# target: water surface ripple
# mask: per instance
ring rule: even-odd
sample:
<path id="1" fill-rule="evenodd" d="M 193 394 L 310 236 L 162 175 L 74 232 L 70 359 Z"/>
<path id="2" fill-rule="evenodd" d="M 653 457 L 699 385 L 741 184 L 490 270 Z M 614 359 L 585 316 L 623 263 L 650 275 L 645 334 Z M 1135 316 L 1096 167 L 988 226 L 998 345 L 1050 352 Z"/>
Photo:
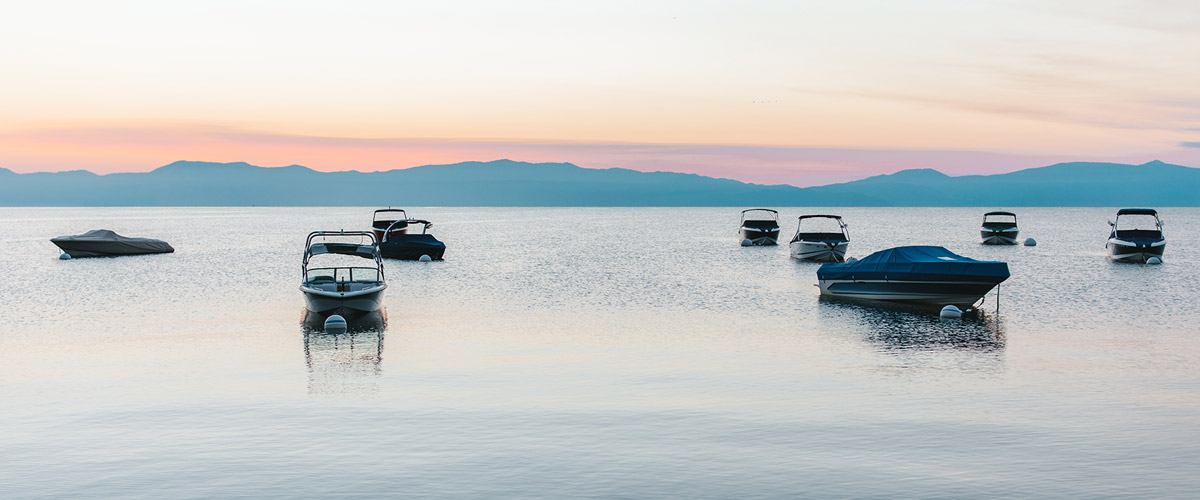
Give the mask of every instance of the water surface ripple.
<path id="1" fill-rule="evenodd" d="M 819 299 L 815 265 L 789 260 L 786 247 L 741 248 L 735 235 L 739 208 L 410 208 L 409 214 L 436 222 L 432 231 L 449 246 L 444 263 L 387 262 L 386 327 L 335 336 L 304 329 L 298 283 L 303 240 L 312 229 L 364 229 L 370 208 L 0 208 L 0 266 L 8 278 L 0 293 L 0 498 L 699 498 L 1191 498 L 1200 485 L 1200 346 L 1196 300 L 1200 293 L 1200 209 L 1163 209 L 1169 243 L 1162 266 L 1108 263 L 1102 246 L 1115 208 L 1019 209 L 1022 235 L 1037 238 L 1038 247 L 988 247 L 977 244 L 980 218 L 987 209 L 782 208 L 784 232 L 789 238 L 801 213 L 841 213 L 850 224 L 852 256 L 904 244 L 938 244 L 970 257 L 1008 261 L 1013 277 L 987 300 L 984 316 L 945 323 L 928 311 Z M 100 228 L 165 239 L 178 249 L 175 254 L 62 261 L 48 238 Z"/>

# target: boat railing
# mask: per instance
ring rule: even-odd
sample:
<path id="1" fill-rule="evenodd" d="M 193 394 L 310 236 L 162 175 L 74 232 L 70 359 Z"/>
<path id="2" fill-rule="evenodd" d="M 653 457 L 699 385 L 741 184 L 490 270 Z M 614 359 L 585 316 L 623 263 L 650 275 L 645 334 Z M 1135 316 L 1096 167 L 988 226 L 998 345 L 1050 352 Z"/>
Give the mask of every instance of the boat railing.
<path id="1" fill-rule="evenodd" d="M 741 212 L 741 223 L 744 227 L 748 222 L 761 220 L 765 221 L 768 219 L 747 219 L 747 214 L 754 212 L 763 212 L 770 215 L 771 219 L 777 224 L 778 218 L 778 212 L 772 209 L 758 208 L 746 209 Z M 753 225 L 748 227 L 754 227 Z"/>
<path id="2" fill-rule="evenodd" d="M 422 234 L 426 234 L 429 228 L 432 227 L 433 223 L 426 220 L 414 219 L 405 219 L 401 220 L 393 221 L 387 228 L 383 230 L 383 239 L 381 243 L 385 242 L 389 239 L 389 235 L 394 231 L 407 230 L 407 227 L 411 224 L 419 224 L 423 225 Z"/>
<path id="3" fill-rule="evenodd" d="M 1148 213 L 1119 213 L 1115 221 L 1109 222 L 1113 229 L 1114 234 L 1119 238 L 1162 238 L 1163 221 L 1156 214 Z M 1149 221 L 1152 217 L 1153 221 L 1153 228 L 1146 227 L 1151 225 Z M 1125 221 L 1124 225 L 1121 221 Z"/>
<path id="4" fill-rule="evenodd" d="M 343 231 L 315 231 L 310 233 L 306 241 L 306 248 L 311 247 L 315 238 L 321 238 L 323 242 L 331 239 L 352 238 L 358 238 L 359 242 L 363 244 L 374 244 L 377 242 L 373 231 Z"/>
<path id="5" fill-rule="evenodd" d="M 370 231 L 316 231 L 309 234 L 306 244 L 306 248 L 302 264 L 302 272 L 305 282 L 309 282 L 309 263 L 312 256 L 320 254 L 331 254 L 348 255 L 374 260 L 375 268 L 345 266 L 341 267 L 318 267 L 311 270 L 324 269 L 369 269 L 373 272 L 377 273 L 375 281 L 384 281 L 384 276 L 382 259 L 374 233 Z M 330 239 L 337 240 L 347 238 L 359 238 L 359 244 L 348 243 L 341 241 L 329 241 Z M 313 243 L 316 238 L 322 238 L 321 242 Z M 337 276 L 335 272 L 332 277 L 336 280 Z M 314 249 L 314 245 L 321 246 Z"/>
<path id="6" fill-rule="evenodd" d="M 386 209 L 380 209 L 375 211 L 373 217 L 373 222 L 381 222 L 395 220 L 390 218 L 382 221 L 378 218 L 381 213 L 398 213 L 402 215 L 399 219 L 408 219 L 406 212 L 402 209 L 398 209 L 388 208 Z"/>
<path id="7" fill-rule="evenodd" d="M 830 215 L 806 215 L 799 217 L 796 233 L 792 241 L 805 240 L 838 240 L 849 241 L 848 226 L 840 216 Z M 805 219 L 812 220 L 828 219 L 837 223 L 837 227 L 838 231 L 829 230 L 821 231 L 803 231 Z M 827 222 L 826 224 L 816 224 L 819 226 L 823 225 L 828 226 Z"/>

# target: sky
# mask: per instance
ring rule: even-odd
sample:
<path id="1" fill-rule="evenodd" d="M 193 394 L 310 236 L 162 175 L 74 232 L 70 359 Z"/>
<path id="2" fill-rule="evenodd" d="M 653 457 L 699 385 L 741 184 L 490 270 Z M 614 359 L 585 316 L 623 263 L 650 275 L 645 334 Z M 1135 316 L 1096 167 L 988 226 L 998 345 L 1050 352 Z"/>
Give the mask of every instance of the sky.
<path id="1" fill-rule="evenodd" d="M 0 166 L 18 172 L 84 169 L 99 173 L 147 171 L 177 160 L 244 161 L 265 166 L 299 164 L 320 170 L 379 170 L 476 160 L 563 161 L 583 166 L 688 172 L 753 182 L 814 185 L 927 166 L 954 175 L 996 173 L 1075 160 L 1141 163 L 1156 159 L 1200 168 L 1200 3 L 1191 0 L 1089 1 L 635 1 L 573 2 L 528 0 L 432 2 L 380 1 L 160 1 L 56 2 L 9 0 L 0 23 Z"/>

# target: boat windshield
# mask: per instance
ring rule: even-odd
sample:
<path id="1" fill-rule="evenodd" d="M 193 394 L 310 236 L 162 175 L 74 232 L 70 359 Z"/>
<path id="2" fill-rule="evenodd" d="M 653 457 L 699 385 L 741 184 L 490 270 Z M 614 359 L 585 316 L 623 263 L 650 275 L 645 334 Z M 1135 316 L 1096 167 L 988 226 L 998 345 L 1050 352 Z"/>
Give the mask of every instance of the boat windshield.
<path id="1" fill-rule="evenodd" d="M 1114 226 L 1118 237 L 1135 238 L 1154 238 L 1161 237 L 1161 222 L 1156 215 L 1146 214 L 1123 214 L 1118 216 Z"/>
<path id="2" fill-rule="evenodd" d="M 793 240 L 848 240 L 844 224 L 840 218 L 828 216 L 806 216 L 799 219 L 796 236 Z"/>
<path id="3" fill-rule="evenodd" d="M 380 273 L 378 269 L 365 267 L 327 267 L 325 268 L 312 268 L 307 270 L 305 279 L 307 283 L 343 283 L 347 282 L 360 283 L 377 283 L 381 281 Z"/>
<path id="4" fill-rule="evenodd" d="M 385 230 L 391 227 L 393 231 L 397 231 L 405 229 L 407 225 L 406 221 L 408 217 L 405 211 L 400 209 L 381 209 L 374 212 L 372 224 L 372 229 Z"/>
<path id="5" fill-rule="evenodd" d="M 1016 224 L 1016 215 L 1012 213 L 1002 212 L 992 212 L 984 215 L 983 224 Z"/>

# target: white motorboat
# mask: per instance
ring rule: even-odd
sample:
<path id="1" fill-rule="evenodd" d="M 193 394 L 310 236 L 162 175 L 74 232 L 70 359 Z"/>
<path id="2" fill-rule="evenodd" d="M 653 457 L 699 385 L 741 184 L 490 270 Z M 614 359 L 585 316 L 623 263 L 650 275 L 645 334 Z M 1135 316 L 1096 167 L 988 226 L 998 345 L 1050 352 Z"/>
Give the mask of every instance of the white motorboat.
<path id="1" fill-rule="evenodd" d="M 805 215 L 799 217 L 797 231 L 789 245 L 791 256 L 796 259 L 823 262 L 844 262 L 849 242 L 847 226 L 839 215 Z M 806 219 L 809 222 L 807 228 L 805 224 Z"/>
<path id="2" fill-rule="evenodd" d="M 379 248 L 371 231 L 316 231 L 308 235 L 302 266 L 302 283 L 300 287 L 305 296 L 308 311 L 322 315 L 339 314 L 349 321 L 381 309 L 384 291 L 387 287 Z M 370 266 L 341 265 L 347 261 L 364 260 L 371 262 Z M 329 263 L 314 262 L 314 257 L 318 259 Z"/>
<path id="3" fill-rule="evenodd" d="M 1109 257 L 1112 261 L 1125 262 L 1146 263 L 1153 259 L 1158 259 L 1161 263 L 1166 243 L 1162 228 L 1163 223 L 1155 210 L 1143 208 L 1127 208 L 1119 210 L 1115 221 L 1109 221 L 1112 229 L 1106 245 Z"/>

